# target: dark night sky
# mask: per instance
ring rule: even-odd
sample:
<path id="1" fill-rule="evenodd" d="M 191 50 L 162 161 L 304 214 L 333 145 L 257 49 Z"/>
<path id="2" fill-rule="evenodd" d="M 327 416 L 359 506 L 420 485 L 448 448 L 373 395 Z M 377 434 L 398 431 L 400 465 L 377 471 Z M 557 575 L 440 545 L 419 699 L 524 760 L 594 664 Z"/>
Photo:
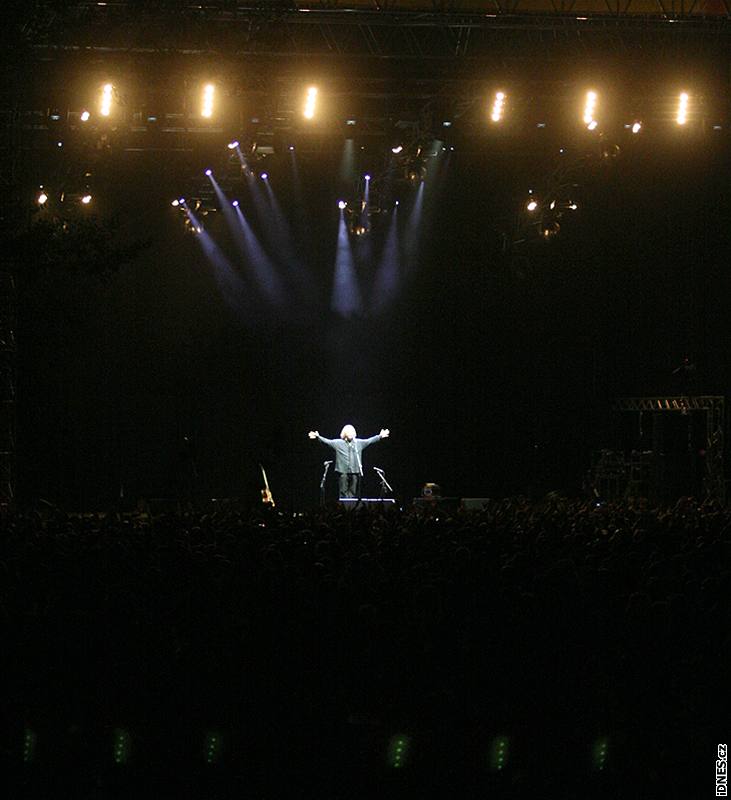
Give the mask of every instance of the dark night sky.
<path id="1" fill-rule="evenodd" d="M 535 242 L 513 263 L 501 253 L 501 235 L 524 202 L 525 192 L 548 174 L 559 143 L 578 153 L 578 141 L 474 147 L 450 155 L 441 182 L 428 188 L 420 251 L 396 303 L 385 313 L 344 321 L 328 311 L 337 233 L 337 173 L 341 150 L 299 157 L 304 203 L 298 206 L 285 157 L 271 162 L 272 186 L 296 232 L 296 246 L 315 291 L 308 308 L 294 302 L 256 321 L 231 308 L 215 282 L 213 269 L 170 205 L 170 198 L 187 190 L 181 165 L 145 155 L 113 154 L 94 167 L 100 215 L 117 214 L 126 238 L 151 237 L 151 246 L 134 261 L 104 280 L 73 275 L 22 281 L 19 335 L 19 481 L 21 495 L 92 506 L 116 495 L 121 480 L 128 496 L 171 496 L 181 487 L 181 436 L 193 436 L 203 495 L 256 497 L 258 461 L 267 465 L 276 498 L 294 505 L 313 502 L 326 449 L 305 439 L 310 427 L 333 437 L 348 420 L 365 436 L 390 426 L 393 438 L 368 451 L 366 466 L 384 466 L 402 498 L 415 495 L 424 481 L 439 481 L 447 494 L 488 495 L 525 488 L 576 490 L 588 465 L 591 448 L 614 444 L 616 425 L 605 406 L 616 395 L 678 391 L 671 372 L 687 354 L 698 366 L 696 391 L 725 394 L 731 368 L 727 348 L 730 170 L 726 135 L 716 144 L 709 134 L 674 138 L 649 133 L 615 159 L 583 170 L 576 193 L 580 207 L 551 242 Z M 227 252 L 234 253 L 221 215 L 206 217 L 208 230 Z M 415 189 L 404 184 L 395 189 L 401 200 L 401 240 Z M 376 219 L 372 235 L 375 254 L 380 254 L 386 222 Z M 373 285 L 373 265 L 358 265 L 363 292 Z M 208 166 L 199 153 L 184 165 L 189 174 Z M 359 165 L 377 173 L 378 162 Z"/>

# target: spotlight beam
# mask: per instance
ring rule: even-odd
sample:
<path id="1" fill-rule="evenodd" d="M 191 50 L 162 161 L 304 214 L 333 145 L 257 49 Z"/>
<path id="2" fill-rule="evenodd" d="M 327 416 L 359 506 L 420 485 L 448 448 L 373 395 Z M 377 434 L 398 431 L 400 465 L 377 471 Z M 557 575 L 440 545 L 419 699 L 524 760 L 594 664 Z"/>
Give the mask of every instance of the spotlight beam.
<path id="1" fill-rule="evenodd" d="M 272 304 L 279 305 L 283 302 L 283 293 L 280 279 L 275 266 L 265 252 L 249 223 L 248 223 L 239 205 L 234 210 L 238 223 L 239 228 L 243 236 L 244 254 L 249 265 L 253 271 L 257 284 Z M 237 241 L 243 241 L 238 236 Z"/>
<path id="2" fill-rule="evenodd" d="M 201 231 L 195 236 L 206 258 L 213 267 L 214 277 L 224 302 L 234 310 L 242 314 L 251 315 L 253 311 L 250 299 L 244 283 L 229 260 L 221 250 L 211 236 L 201 225 L 195 214 L 186 205 L 185 213 L 196 231 Z"/>
<path id="3" fill-rule="evenodd" d="M 361 312 L 362 308 L 361 294 L 359 289 L 344 211 L 341 209 L 339 215 L 339 222 L 335 270 L 331 306 L 334 311 L 343 317 L 350 317 Z"/>
<path id="4" fill-rule="evenodd" d="M 384 245 L 375 279 L 371 306 L 377 312 L 382 312 L 394 302 L 398 291 L 401 270 L 398 235 L 398 207 L 396 206 L 393 211 L 386 240 Z"/>

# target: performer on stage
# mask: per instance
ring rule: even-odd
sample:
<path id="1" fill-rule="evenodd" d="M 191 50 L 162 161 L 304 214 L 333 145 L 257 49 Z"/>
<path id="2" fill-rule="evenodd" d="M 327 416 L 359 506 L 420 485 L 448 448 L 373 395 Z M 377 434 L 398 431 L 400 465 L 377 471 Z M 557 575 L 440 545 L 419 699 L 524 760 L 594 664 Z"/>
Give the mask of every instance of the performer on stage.
<path id="1" fill-rule="evenodd" d="M 388 437 L 390 433 L 388 429 L 382 429 L 378 435 L 365 439 L 357 439 L 355 428 L 348 424 L 343 427 L 339 439 L 328 439 L 322 436 L 316 431 L 310 431 L 308 435 L 310 439 L 318 439 L 335 450 L 336 457 L 335 466 L 335 472 L 339 473 L 339 490 L 341 498 L 360 498 L 361 479 L 363 474 L 361 454 L 364 449 L 372 444 Z"/>

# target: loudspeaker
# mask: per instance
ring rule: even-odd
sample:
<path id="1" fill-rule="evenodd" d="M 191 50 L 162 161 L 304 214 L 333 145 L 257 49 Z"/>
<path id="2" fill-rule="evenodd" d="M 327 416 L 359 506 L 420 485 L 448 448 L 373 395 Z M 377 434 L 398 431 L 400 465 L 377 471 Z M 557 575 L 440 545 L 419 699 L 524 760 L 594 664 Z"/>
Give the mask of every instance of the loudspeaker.
<path id="1" fill-rule="evenodd" d="M 482 510 L 491 502 L 490 498 L 462 498 L 460 505 L 461 508 L 465 510 Z"/>

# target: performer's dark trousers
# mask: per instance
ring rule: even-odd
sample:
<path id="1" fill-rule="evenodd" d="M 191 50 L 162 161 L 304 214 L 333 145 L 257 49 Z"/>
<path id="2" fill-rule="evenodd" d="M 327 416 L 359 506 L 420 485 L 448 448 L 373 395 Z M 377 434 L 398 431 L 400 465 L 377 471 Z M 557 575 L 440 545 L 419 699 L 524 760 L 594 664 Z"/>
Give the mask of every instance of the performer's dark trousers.
<path id="1" fill-rule="evenodd" d="M 360 493 L 361 475 L 354 473 L 340 473 L 339 478 L 339 494 L 340 498 L 360 498 Z"/>

